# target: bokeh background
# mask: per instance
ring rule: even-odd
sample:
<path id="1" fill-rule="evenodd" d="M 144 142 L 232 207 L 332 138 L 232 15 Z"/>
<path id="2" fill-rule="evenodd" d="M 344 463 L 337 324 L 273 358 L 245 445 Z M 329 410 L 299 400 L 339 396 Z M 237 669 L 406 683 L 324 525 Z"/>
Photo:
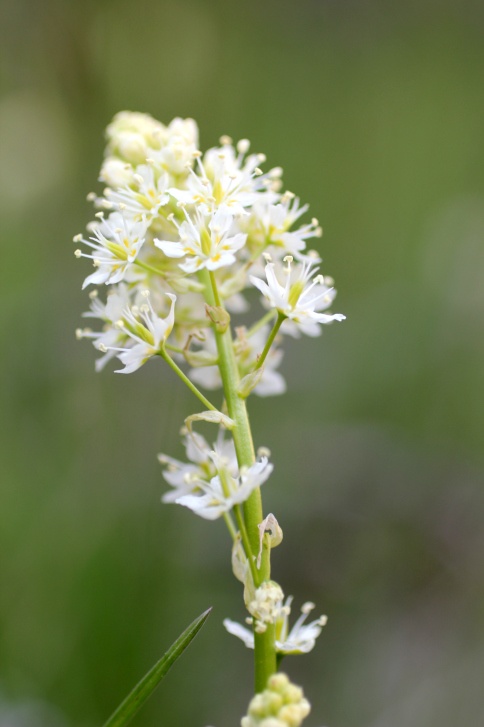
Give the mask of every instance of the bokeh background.
<path id="1" fill-rule="evenodd" d="M 286 186 L 307 201 L 326 229 L 321 244 L 325 272 L 335 277 L 339 293 L 335 309 L 348 314 L 346 323 L 326 329 L 322 339 L 288 343 L 283 368 L 290 390 L 283 398 L 250 401 L 256 444 L 269 446 L 277 469 L 265 493 L 266 508 L 277 513 L 286 537 L 274 554 L 274 574 L 299 604 L 312 599 L 330 620 L 316 648 L 308 657 L 293 657 L 284 664 L 296 683 L 303 683 L 314 708 L 307 727 L 447 727 L 480 725 L 484 711 L 484 460 L 484 340 L 484 5 L 478 1 L 423 0 L 395 3 L 366 0 L 125 1 L 3 0 L 0 45 L 2 94 L 0 104 L 1 307 L 0 678 L 0 727 L 97 727 L 192 618 L 212 604 L 210 621 L 133 725 L 238 725 L 251 693 L 251 654 L 222 628 L 222 618 L 243 619 L 239 585 L 231 576 L 225 529 L 195 518 L 188 510 L 159 504 L 164 487 L 155 453 L 182 455 L 177 429 L 194 404 L 179 382 L 156 361 L 133 375 L 94 374 L 94 350 L 73 338 L 88 298 L 79 290 L 87 268 L 74 259 L 72 240 L 93 214 L 84 197 L 94 188 L 103 151 L 103 129 L 119 109 L 143 110 L 166 122 L 178 114 L 198 120 L 203 148 L 214 145 L 221 134 L 249 138 L 270 164 L 284 166 Z"/>

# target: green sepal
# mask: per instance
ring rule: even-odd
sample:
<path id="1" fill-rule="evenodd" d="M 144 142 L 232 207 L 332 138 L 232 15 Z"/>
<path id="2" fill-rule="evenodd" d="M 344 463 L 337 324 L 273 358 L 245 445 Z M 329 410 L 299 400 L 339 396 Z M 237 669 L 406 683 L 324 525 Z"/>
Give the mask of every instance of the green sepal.
<path id="1" fill-rule="evenodd" d="M 213 609 L 209 608 L 191 623 L 172 645 L 164 655 L 140 681 L 105 723 L 103 727 L 125 727 L 151 695 L 173 664 L 185 650 L 202 627 Z"/>

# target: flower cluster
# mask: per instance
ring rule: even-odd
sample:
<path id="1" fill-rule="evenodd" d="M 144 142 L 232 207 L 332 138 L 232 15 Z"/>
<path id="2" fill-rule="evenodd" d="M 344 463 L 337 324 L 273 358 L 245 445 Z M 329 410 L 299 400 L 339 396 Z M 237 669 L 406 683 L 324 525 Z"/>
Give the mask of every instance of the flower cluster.
<path id="1" fill-rule="evenodd" d="M 281 672 L 269 678 L 266 689 L 254 697 L 249 704 L 248 713 L 241 721 L 241 727 L 299 727 L 310 712 L 310 704 L 304 696 L 301 688 L 291 683 L 287 676 Z"/>
<path id="2" fill-rule="evenodd" d="M 244 139 L 234 144 L 230 138 L 222 137 L 220 145 L 202 155 L 198 148 L 198 131 L 194 120 L 176 118 L 167 127 L 144 113 L 119 112 L 107 129 L 106 155 L 99 177 L 106 185 L 102 195 L 88 195 L 98 210 L 86 236 L 75 235 L 76 257 L 90 259 L 95 269 L 84 281 L 84 287 L 107 285 L 110 291 L 104 303 L 95 288 L 90 311 L 84 315 L 100 320 L 102 330 L 78 329 L 78 338 L 89 338 L 103 355 L 96 366 L 101 369 L 113 356 L 120 359 L 123 373 L 133 372 L 165 346 L 171 348 L 178 363 L 187 364 L 192 381 L 210 390 L 221 386 L 214 335 L 205 312 L 203 290 L 209 275 L 215 277 L 221 302 L 233 316 L 248 311 L 247 293 L 257 288 L 262 294 L 266 315 L 252 327 L 238 326 L 234 350 L 242 377 L 254 369 L 269 334 L 271 320 L 279 314 L 285 319 L 280 334 L 318 336 L 322 325 L 345 317 L 326 312 L 335 295 L 331 279 L 319 273 L 320 256 L 305 245 L 322 234 L 317 220 L 296 226 L 308 208 L 289 192 L 281 193 L 281 169 L 260 170 L 266 156 L 250 153 L 250 143 Z M 253 392 L 264 397 L 284 392 L 286 384 L 277 369 L 283 356 L 280 347 L 270 351 Z"/>

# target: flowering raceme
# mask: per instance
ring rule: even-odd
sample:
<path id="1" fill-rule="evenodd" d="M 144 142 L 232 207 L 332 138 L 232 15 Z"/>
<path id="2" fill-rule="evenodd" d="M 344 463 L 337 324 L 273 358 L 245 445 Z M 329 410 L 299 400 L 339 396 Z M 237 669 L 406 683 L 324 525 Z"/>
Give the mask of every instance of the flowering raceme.
<path id="1" fill-rule="evenodd" d="M 291 630 L 288 625 L 291 597 L 284 602 L 282 588 L 270 578 L 270 550 L 282 541 L 282 531 L 272 514 L 264 519 L 260 489 L 274 471 L 265 447 L 254 450 L 245 401 L 250 395 L 271 396 L 285 392 L 287 384 L 278 369 L 282 359 L 285 336 L 319 336 L 324 325 L 344 320 L 344 314 L 327 312 L 336 297 L 332 279 L 320 272 L 320 255 L 306 245 L 323 234 L 317 219 L 299 223 L 308 210 L 292 192 L 282 190 L 281 167 L 262 170 L 266 155 L 250 153 L 250 144 L 245 138 L 234 144 L 229 137 L 221 137 L 220 145 L 202 154 L 198 148 L 198 128 L 193 120 L 175 118 L 167 127 L 146 114 L 127 112 L 118 113 L 107 129 L 107 148 L 99 179 L 106 185 L 102 193 L 87 195 L 97 210 L 85 236 L 75 235 L 76 257 L 90 259 L 95 269 L 85 278 L 83 287 L 91 286 L 89 310 L 83 315 L 100 326 L 77 329 L 77 338 L 89 338 L 102 356 L 95 363 L 98 371 L 115 357 L 122 363 L 121 373 L 132 373 L 153 357 L 162 358 L 203 404 L 203 411 L 188 417 L 182 430 L 188 463 L 159 454 L 169 488 L 162 501 L 180 504 L 206 520 L 224 519 L 233 542 L 232 563 L 235 576 L 243 582 L 250 630 L 226 618 L 225 627 L 256 652 L 256 691 L 262 693 L 277 669 L 276 655 L 302 653 L 312 650 L 326 617 L 304 624 L 312 604 L 306 604 Z M 297 725 L 310 709 L 298 690 L 293 701 L 266 693 L 280 706 L 274 711 L 252 705 L 243 725 Z M 218 434 L 213 445 L 192 427 L 201 422 L 218 425 Z M 217 408 L 197 386 L 209 393 L 222 387 L 224 400 Z M 263 303 L 250 326 L 247 321 L 252 306 Z M 284 694 L 294 693 L 280 674 Z"/>

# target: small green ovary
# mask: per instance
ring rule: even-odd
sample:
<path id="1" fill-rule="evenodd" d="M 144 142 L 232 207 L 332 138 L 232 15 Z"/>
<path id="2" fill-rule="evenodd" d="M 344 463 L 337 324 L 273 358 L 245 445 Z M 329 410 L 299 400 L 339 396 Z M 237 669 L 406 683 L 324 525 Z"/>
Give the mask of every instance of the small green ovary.
<path id="1" fill-rule="evenodd" d="M 304 285 L 302 281 L 298 280 L 290 288 L 288 299 L 289 305 L 293 308 L 295 307 L 304 289 Z"/>

